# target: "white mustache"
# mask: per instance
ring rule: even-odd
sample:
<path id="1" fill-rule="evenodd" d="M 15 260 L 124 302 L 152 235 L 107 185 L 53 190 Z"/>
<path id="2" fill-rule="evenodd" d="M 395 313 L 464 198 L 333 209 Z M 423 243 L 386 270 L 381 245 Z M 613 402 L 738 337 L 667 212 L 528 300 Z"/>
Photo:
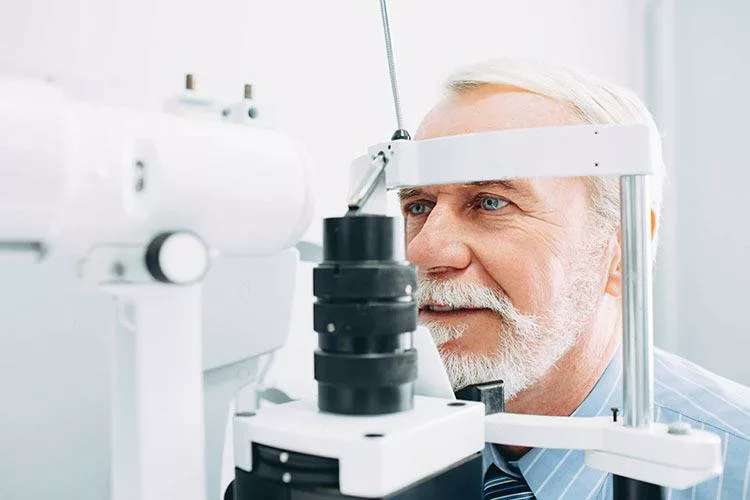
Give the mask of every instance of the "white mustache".
<path id="1" fill-rule="evenodd" d="M 465 308 L 488 309 L 494 311 L 504 320 L 514 326 L 533 324 L 534 318 L 520 313 L 513 305 L 508 296 L 501 291 L 493 289 L 480 285 L 453 280 L 435 280 L 419 278 L 415 297 L 420 307 L 426 304 L 434 303 L 455 308 Z"/>

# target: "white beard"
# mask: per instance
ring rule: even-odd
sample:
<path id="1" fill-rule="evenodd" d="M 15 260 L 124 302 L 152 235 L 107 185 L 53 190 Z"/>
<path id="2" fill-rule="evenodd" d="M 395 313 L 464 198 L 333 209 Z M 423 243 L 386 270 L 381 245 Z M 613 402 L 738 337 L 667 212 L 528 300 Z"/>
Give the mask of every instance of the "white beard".
<path id="1" fill-rule="evenodd" d="M 445 367 L 454 390 L 473 384 L 499 380 L 503 381 L 506 401 L 510 400 L 520 392 L 538 382 L 575 344 L 580 333 L 592 317 L 596 301 L 592 300 L 597 281 L 591 269 L 582 269 L 565 294 L 560 294 L 563 298 L 543 319 L 521 314 L 503 292 L 472 284 L 449 280 L 437 281 L 420 279 L 416 297 L 420 304 L 430 301 L 455 307 L 470 307 L 491 309 L 500 316 L 503 325 L 497 332 L 486 332 L 497 338 L 497 350 L 488 354 L 458 353 L 440 349 L 440 345 L 449 340 L 460 338 L 465 330 L 465 326 L 455 326 L 437 322 L 426 323 L 440 352 Z"/>

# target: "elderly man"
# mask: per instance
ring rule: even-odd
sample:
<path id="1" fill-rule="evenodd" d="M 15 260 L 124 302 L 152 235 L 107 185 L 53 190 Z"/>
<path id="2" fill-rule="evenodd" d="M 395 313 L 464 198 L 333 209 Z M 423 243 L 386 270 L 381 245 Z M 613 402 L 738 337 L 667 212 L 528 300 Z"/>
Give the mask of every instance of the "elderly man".
<path id="1" fill-rule="evenodd" d="M 622 263 L 619 236 L 619 181 L 611 178 L 549 178 L 432 186 L 400 192 L 406 230 L 407 256 L 419 269 L 419 321 L 430 328 L 454 387 L 500 379 L 505 381 L 507 412 L 590 417 L 609 413 L 611 407 L 622 407 L 620 336 L 621 332 Z M 539 64 L 501 60 L 461 68 L 449 79 L 446 96 L 427 114 L 416 135 L 417 140 L 484 131 L 590 123 L 650 125 L 659 144 L 655 125 L 644 105 L 630 92 L 571 71 Z M 750 499 L 750 391 L 657 348 L 655 355 L 655 418 L 663 422 L 682 420 L 696 427 L 717 433 L 722 439 L 725 468 L 722 476 L 691 489 L 668 491 L 670 499 Z M 582 452 L 546 449 L 521 450 L 489 447 L 485 451 L 485 498 L 590 500 L 612 498 L 612 477 L 584 465 Z M 661 193 L 658 177 L 653 188 L 652 235 L 656 232 Z"/>

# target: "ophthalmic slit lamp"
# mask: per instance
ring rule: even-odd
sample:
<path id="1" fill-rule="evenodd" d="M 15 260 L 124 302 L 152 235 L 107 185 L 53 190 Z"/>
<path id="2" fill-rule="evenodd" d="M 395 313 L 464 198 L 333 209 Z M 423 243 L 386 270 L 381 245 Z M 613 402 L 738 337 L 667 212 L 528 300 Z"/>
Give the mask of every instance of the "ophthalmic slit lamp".
<path id="1" fill-rule="evenodd" d="M 351 166 L 356 180 L 344 216 L 324 220 L 323 260 L 314 271 L 317 400 L 300 400 L 250 410 L 238 407 L 232 419 L 233 485 L 223 492 L 218 479 L 224 426 L 232 397 L 257 374 L 257 356 L 280 346 L 246 333 L 208 338 L 201 331 L 207 314 L 203 291 L 222 259 L 258 257 L 281 287 L 292 288 L 299 256 L 294 248 L 312 219 L 311 173 L 306 155 L 285 134 L 253 125 L 259 114 L 248 86 L 241 102 L 219 106 L 195 97 L 195 79 L 190 75 L 185 96 L 171 103 L 169 112 L 156 113 L 90 104 L 68 97 L 53 85 L 22 79 L 0 79 L 0 153 L 0 252 L 29 252 L 41 259 L 53 253 L 74 257 L 81 280 L 115 299 L 118 325 L 112 359 L 111 498 L 118 500 L 208 499 L 275 500 L 481 498 L 484 444 L 585 450 L 586 465 L 614 474 L 616 500 L 658 499 L 663 487 L 686 489 L 722 472 L 720 437 L 706 431 L 677 429 L 653 422 L 653 374 L 651 232 L 648 177 L 655 172 L 652 140 L 645 126 L 584 125 L 487 132 L 412 142 L 401 113 L 387 0 L 379 0 L 397 125 L 389 141 L 373 146 Z M 624 406 L 621 419 L 504 414 L 500 382 L 463 390 L 459 398 L 417 390 L 422 362 L 441 362 L 417 330 L 415 267 L 402 259 L 396 220 L 386 214 L 387 190 L 455 183 L 560 176 L 620 176 L 623 262 L 623 308 Z M 273 208 L 274 220 L 247 217 Z M 286 203 L 278 204 L 279 193 L 286 193 Z"/>
<path id="2" fill-rule="evenodd" d="M 397 127 L 391 141 L 371 147 L 368 154 L 355 160 L 352 172 L 361 180 L 354 188 L 346 217 L 324 221 L 324 262 L 315 270 L 315 329 L 320 337 L 314 372 L 319 388 L 317 407 L 310 402 L 289 403 L 287 408 L 263 409 L 252 416 L 235 417 L 235 499 L 269 498 L 286 499 L 381 498 L 395 500 L 418 498 L 481 498 L 482 487 L 481 451 L 485 442 L 507 445 L 586 449 L 586 465 L 614 474 L 614 500 L 661 500 L 664 487 L 686 488 L 721 474 L 720 440 L 715 434 L 693 430 L 687 434 L 670 432 L 669 426 L 653 423 L 653 348 L 651 228 L 648 176 L 655 173 L 652 141 L 646 126 L 584 125 L 478 133 L 412 142 L 403 125 L 386 0 L 380 2 Z M 388 217 L 363 212 L 385 213 L 385 190 L 434 185 L 525 178 L 568 176 L 620 176 L 623 267 L 623 370 L 624 406 L 623 419 L 532 416 L 486 411 L 476 403 L 413 396 L 415 357 L 409 332 L 416 328 L 416 305 L 410 297 L 416 282 L 413 269 L 390 261 L 394 240 Z M 475 433 L 477 424 L 484 429 L 481 436 Z"/>

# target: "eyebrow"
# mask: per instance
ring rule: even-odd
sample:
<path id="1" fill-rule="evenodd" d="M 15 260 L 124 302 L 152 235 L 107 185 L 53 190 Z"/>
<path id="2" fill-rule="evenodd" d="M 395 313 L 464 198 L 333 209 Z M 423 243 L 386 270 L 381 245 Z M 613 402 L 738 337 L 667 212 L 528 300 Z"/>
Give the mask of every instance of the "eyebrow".
<path id="1" fill-rule="evenodd" d="M 479 181 L 461 184 L 464 187 L 475 187 L 479 186 L 500 187 L 510 191 L 519 192 L 519 187 L 517 182 L 506 180 L 496 180 L 494 181 Z M 417 196 L 424 195 L 425 191 L 420 188 L 406 188 L 399 191 L 399 198 L 402 200 Z"/>

